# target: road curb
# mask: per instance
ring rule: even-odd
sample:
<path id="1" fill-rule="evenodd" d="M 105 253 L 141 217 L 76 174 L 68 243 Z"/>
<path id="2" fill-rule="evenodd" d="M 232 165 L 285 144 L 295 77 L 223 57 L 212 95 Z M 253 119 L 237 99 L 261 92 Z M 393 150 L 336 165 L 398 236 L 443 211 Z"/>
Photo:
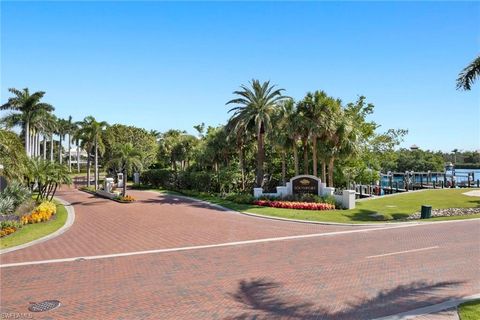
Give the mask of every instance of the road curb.
<path id="1" fill-rule="evenodd" d="M 54 199 L 61 203 L 65 208 L 67 212 L 67 219 L 64 225 L 60 228 L 54 232 L 38 239 L 16 246 L 6 249 L 0 250 L 0 255 L 29 247 L 46 241 L 50 240 L 59 236 L 65 232 L 73 225 L 75 218 L 75 211 L 72 205 L 68 202 L 60 198 L 56 197 Z"/>
<path id="2" fill-rule="evenodd" d="M 449 300 L 441 303 L 428 306 L 389 316 L 373 319 L 374 320 L 406 320 L 413 319 L 417 317 L 422 316 L 452 308 L 456 307 L 461 304 L 470 301 L 480 299 L 480 293 L 460 298 L 454 299 Z"/>

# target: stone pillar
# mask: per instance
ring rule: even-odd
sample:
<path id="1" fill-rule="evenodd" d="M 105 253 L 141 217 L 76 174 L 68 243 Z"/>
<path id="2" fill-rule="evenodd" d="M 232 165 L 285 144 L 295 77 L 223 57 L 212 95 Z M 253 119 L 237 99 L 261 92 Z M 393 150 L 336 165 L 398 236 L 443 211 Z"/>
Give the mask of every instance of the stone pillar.
<path id="1" fill-rule="evenodd" d="M 255 188 L 253 189 L 254 191 L 254 198 L 258 198 L 262 196 L 263 194 L 263 188 Z"/>
<path id="2" fill-rule="evenodd" d="M 136 172 L 134 174 L 134 184 L 139 184 L 140 182 L 140 173 Z"/>
<path id="3" fill-rule="evenodd" d="M 324 189 L 323 187 L 323 192 L 322 196 L 332 196 L 334 194 L 335 188 L 331 187 L 325 187 Z"/>
<path id="4" fill-rule="evenodd" d="M 342 205 L 344 209 L 354 209 L 355 207 L 355 190 L 343 190 L 342 199 Z"/>
<path id="5" fill-rule="evenodd" d="M 285 197 L 288 193 L 288 190 L 286 186 L 277 186 L 276 188 L 277 192 L 277 196 L 283 198 L 281 197 Z"/>

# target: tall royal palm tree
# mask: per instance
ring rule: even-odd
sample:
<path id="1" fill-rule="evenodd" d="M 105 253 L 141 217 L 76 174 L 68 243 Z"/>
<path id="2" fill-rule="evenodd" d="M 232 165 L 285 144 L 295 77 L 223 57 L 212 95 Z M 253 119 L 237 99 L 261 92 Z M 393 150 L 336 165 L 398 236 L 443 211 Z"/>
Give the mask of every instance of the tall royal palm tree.
<path id="1" fill-rule="evenodd" d="M 109 161 L 109 165 L 114 167 L 124 174 L 122 195 L 125 196 L 126 195 L 127 175 L 135 170 L 142 170 L 142 157 L 141 152 L 135 149 L 131 143 L 127 143 L 125 144 L 118 144 L 114 146 L 114 150 L 112 155 L 112 159 Z"/>
<path id="2" fill-rule="evenodd" d="M 473 60 L 470 64 L 461 71 L 457 80 L 457 89 L 471 90 L 471 86 L 480 75 L 480 56 L 477 57 L 477 58 Z"/>
<path id="3" fill-rule="evenodd" d="M 262 187 L 264 172 L 265 150 L 264 141 L 265 143 L 265 134 L 271 129 L 271 117 L 281 101 L 288 98 L 282 95 L 283 89 L 277 89 L 275 85 L 270 85 L 269 81 L 262 83 L 255 79 L 250 82 L 250 87 L 242 85 L 240 90 L 234 91 L 234 95 L 239 96 L 226 103 L 238 105 L 228 111 L 233 113 L 231 120 L 239 123 L 243 123 L 243 127 L 248 127 L 254 124 L 257 141 L 257 166 L 256 179 L 255 183 L 256 187 Z"/>
<path id="4" fill-rule="evenodd" d="M 94 157 L 94 181 L 95 189 L 99 188 L 98 187 L 98 157 L 99 153 L 103 154 L 105 150 L 105 146 L 103 142 L 103 132 L 108 124 L 103 121 L 99 122 L 92 116 L 87 116 L 81 123 L 77 136 L 82 142 L 82 147 L 86 150 L 88 155 L 87 162 L 87 185 L 90 186 L 90 169 L 92 152 Z"/>
<path id="5" fill-rule="evenodd" d="M 43 111 L 52 112 L 55 108 L 47 103 L 41 102 L 41 100 L 46 93 L 42 91 L 35 92 L 30 94 L 28 87 L 22 90 L 18 90 L 14 88 L 10 88 L 9 90 L 14 96 L 9 98 L 7 102 L 0 106 L 0 110 L 11 110 L 15 112 L 3 117 L 2 122 L 6 123 L 13 126 L 18 125 L 22 127 L 24 134 L 25 148 L 27 156 L 31 156 L 33 151 L 31 137 L 31 129 L 30 127 L 36 116 Z"/>

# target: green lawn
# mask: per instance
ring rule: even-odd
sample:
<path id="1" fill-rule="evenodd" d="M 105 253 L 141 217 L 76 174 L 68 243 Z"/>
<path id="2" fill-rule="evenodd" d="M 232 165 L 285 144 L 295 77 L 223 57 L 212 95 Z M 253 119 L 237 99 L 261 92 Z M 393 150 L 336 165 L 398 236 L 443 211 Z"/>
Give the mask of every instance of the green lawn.
<path id="1" fill-rule="evenodd" d="M 68 215 L 66 210 L 64 206 L 56 201 L 57 207 L 57 212 L 54 217 L 54 218 L 47 222 L 32 224 L 24 225 L 21 229 L 6 237 L 0 238 L 0 248 L 3 249 L 19 245 L 35 240 L 52 233 L 62 227 L 65 223 Z"/>
<path id="2" fill-rule="evenodd" d="M 459 305 L 458 310 L 460 320 L 479 320 L 480 318 L 480 300 L 476 300 L 468 302 Z"/>
<path id="3" fill-rule="evenodd" d="M 432 205 L 433 209 L 448 208 L 457 208 L 480 207 L 480 198 L 476 197 L 466 196 L 461 194 L 474 189 L 439 189 L 419 192 L 404 193 L 393 196 L 357 202 L 355 209 L 347 210 L 320 211 L 304 210 L 281 209 L 238 204 L 215 197 L 204 195 L 197 195 L 194 197 L 221 205 L 228 208 L 239 211 L 269 216 L 314 221 L 349 223 L 354 223 L 371 222 L 376 220 L 369 215 L 373 213 L 379 213 L 384 215 L 385 219 L 390 221 L 395 220 L 401 220 L 413 213 L 420 211 L 421 205 Z M 429 219 L 428 221 L 447 220 L 475 218 L 480 218 L 480 214 L 475 215 L 450 217 L 441 217 Z"/>

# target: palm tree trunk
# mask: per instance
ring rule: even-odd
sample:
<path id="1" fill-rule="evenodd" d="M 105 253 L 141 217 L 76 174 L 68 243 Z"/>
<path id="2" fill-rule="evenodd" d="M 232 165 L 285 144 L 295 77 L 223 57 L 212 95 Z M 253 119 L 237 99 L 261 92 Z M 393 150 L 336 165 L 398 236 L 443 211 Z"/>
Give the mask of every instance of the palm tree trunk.
<path id="1" fill-rule="evenodd" d="M 328 182 L 326 181 L 327 177 L 326 172 L 326 164 L 325 160 L 322 160 L 322 176 L 321 181 L 324 183 Z"/>
<path id="2" fill-rule="evenodd" d="M 95 190 L 97 190 L 98 186 L 98 145 L 96 140 L 95 143 L 95 164 L 94 173 L 95 175 L 94 180 L 95 186 Z M 125 180 L 125 177 L 124 178 Z"/>
<path id="3" fill-rule="evenodd" d="M 264 134 L 262 131 L 262 124 L 259 124 L 257 131 L 257 164 L 256 183 L 256 187 L 262 187 L 263 184 L 264 168 L 263 169 L 265 155 L 264 144 Z"/>
<path id="4" fill-rule="evenodd" d="M 43 159 L 46 160 L 46 156 L 47 144 L 47 138 L 45 134 L 43 136 Z"/>
<path id="5" fill-rule="evenodd" d="M 244 164 L 243 149 L 241 146 L 239 149 L 239 163 L 241 171 L 241 177 L 242 191 L 244 191 L 246 186 L 245 185 L 245 171 Z"/>
<path id="6" fill-rule="evenodd" d="M 40 137 L 40 133 L 37 133 L 37 156 L 39 157 L 41 153 L 40 152 L 40 144 L 41 146 Z"/>
<path id="7" fill-rule="evenodd" d="M 25 152 L 26 152 L 28 157 L 30 157 L 30 153 L 29 146 L 30 146 L 29 141 L 30 129 L 30 125 L 29 121 L 26 121 L 25 126 L 25 134 L 24 132 L 25 138 Z"/>
<path id="8" fill-rule="evenodd" d="M 293 146 L 294 162 L 295 172 L 295 176 L 298 176 L 299 174 L 299 164 L 298 151 L 296 143 L 296 141 L 294 141 Z"/>
<path id="9" fill-rule="evenodd" d="M 90 187 L 90 169 L 91 163 L 90 156 L 90 152 L 87 152 L 87 187 Z"/>
<path id="10" fill-rule="evenodd" d="M 312 151 L 313 169 L 313 175 L 317 177 L 317 137 L 316 135 L 312 135 L 312 146 L 313 150 Z"/>
<path id="11" fill-rule="evenodd" d="M 59 153 L 59 163 L 62 164 L 62 137 L 63 136 L 59 135 L 59 149 L 58 147 Z"/>
<path id="12" fill-rule="evenodd" d="M 54 149 L 53 151 L 54 146 L 53 133 L 50 136 L 50 161 L 53 162 L 54 158 Z"/>
<path id="13" fill-rule="evenodd" d="M 304 169 L 304 174 L 308 175 L 308 147 L 308 141 L 307 139 L 303 139 L 303 151 Z"/>
<path id="14" fill-rule="evenodd" d="M 285 151 L 282 151 L 282 160 L 281 158 L 282 164 L 282 185 L 285 186 L 286 184 L 286 155 Z"/>
<path id="15" fill-rule="evenodd" d="M 68 160 L 69 172 L 73 171 L 71 169 L 71 134 L 69 134 L 68 137 L 69 138 L 68 143 Z"/>
<path id="16" fill-rule="evenodd" d="M 77 153 L 76 151 L 77 155 L 77 172 L 80 173 L 80 149 L 79 140 L 77 140 L 76 143 Z"/>
<path id="17" fill-rule="evenodd" d="M 329 163 L 328 170 L 329 168 L 328 185 L 329 187 L 333 187 L 333 182 L 334 164 L 335 159 L 336 158 L 332 157 L 329 159 Z"/>

